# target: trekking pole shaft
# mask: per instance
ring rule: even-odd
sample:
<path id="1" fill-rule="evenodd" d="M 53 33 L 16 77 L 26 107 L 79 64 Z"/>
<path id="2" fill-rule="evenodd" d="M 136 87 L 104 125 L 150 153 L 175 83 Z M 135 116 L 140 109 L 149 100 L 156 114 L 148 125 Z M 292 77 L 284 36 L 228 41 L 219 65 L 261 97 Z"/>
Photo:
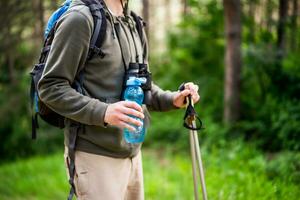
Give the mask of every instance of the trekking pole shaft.
<path id="1" fill-rule="evenodd" d="M 192 161 L 193 178 L 194 186 L 194 194 L 195 200 L 199 200 L 198 185 L 197 170 L 196 155 L 195 146 L 193 138 L 192 131 L 190 131 L 190 146 Z"/>
<path id="2" fill-rule="evenodd" d="M 195 145 L 194 146 L 191 150 L 193 149 L 194 153 L 191 154 L 195 154 L 197 162 L 200 178 L 202 192 L 203 200 L 207 200 L 207 194 L 205 180 L 205 176 L 204 172 L 203 167 L 201 156 L 200 146 L 199 144 L 198 135 L 196 130 L 192 130 L 190 131 L 191 141 L 192 139 L 191 144 Z M 187 97 L 186 100 L 188 103 L 190 100 L 190 104 L 194 107 L 193 99 L 191 97 Z M 196 122 L 194 118 L 190 123 L 191 123 L 190 125 L 194 128 L 196 128 Z M 195 172 L 194 174 L 196 174 Z"/>
<path id="3" fill-rule="evenodd" d="M 205 176 L 203 168 L 203 164 L 202 163 L 200 147 L 198 139 L 198 135 L 196 131 L 191 131 L 194 133 L 192 133 L 195 152 L 197 161 L 198 161 L 199 172 L 201 185 L 203 200 L 207 200 L 207 194 L 205 180 Z M 192 123 L 193 127 L 196 127 L 196 123 L 194 120 Z"/>

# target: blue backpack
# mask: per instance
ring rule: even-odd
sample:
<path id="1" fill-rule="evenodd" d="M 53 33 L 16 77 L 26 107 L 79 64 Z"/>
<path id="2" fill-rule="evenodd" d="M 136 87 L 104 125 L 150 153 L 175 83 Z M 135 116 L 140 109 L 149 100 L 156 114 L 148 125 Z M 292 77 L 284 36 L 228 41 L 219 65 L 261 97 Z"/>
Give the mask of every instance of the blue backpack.
<path id="1" fill-rule="evenodd" d="M 61 6 L 61 7 L 56 10 L 51 16 L 49 19 L 45 30 L 44 36 L 46 39 L 51 30 L 55 25 L 56 23 L 60 18 L 69 8 L 72 1 L 73 0 L 66 0 Z"/>

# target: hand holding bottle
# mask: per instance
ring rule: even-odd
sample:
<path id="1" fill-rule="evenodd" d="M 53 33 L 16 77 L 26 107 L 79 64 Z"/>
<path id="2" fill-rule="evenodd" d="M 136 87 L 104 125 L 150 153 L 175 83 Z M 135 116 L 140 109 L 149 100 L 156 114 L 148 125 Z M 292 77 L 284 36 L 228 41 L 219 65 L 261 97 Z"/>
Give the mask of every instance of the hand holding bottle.
<path id="1" fill-rule="evenodd" d="M 135 127 L 133 126 L 142 126 L 142 122 L 130 116 L 133 116 L 137 118 L 144 119 L 144 116 L 143 111 L 141 106 L 135 102 L 131 101 L 121 101 L 116 103 L 110 104 L 107 108 L 106 113 L 104 118 L 104 122 L 114 126 L 116 126 L 123 129 L 125 128 L 131 131 L 136 131 Z"/>

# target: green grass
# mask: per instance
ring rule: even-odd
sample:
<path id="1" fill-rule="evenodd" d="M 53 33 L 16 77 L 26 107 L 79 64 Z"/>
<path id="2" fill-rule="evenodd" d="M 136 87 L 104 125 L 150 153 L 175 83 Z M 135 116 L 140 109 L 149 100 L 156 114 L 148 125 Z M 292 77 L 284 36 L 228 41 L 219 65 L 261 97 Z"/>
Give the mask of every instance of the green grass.
<path id="1" fill-rule="evenodd" d="M 276 199 L 281 200 L 285 199 L 290 200 L 295 200 L 299 198 L 300 194 L 300 185 L 292 181 L 286 177 L 274 177 L 271 179 L 267 175 L 267 162 L 264 156 L 250 146 L 235 142 L 225 148 L 217 148 L 211 147 L 208 151 L 206 148 L 202 148 L 203 160 L 205 166 L 208 195 L 209 199 L 232 200 L 271 200 Z M 66 178 L 66 174 L 63 162 L 63 153 L 42 157 L 37 157 L 0 166 L 0 200 L 36 200 L 65 199 L 69 189 Z M 171 148 L 153 149 L 147 149 L 143 150 L 143 158 L 146 200 L 193 200 L 193 187 L 189 149 L 185 152 L 175 153 Z"/>

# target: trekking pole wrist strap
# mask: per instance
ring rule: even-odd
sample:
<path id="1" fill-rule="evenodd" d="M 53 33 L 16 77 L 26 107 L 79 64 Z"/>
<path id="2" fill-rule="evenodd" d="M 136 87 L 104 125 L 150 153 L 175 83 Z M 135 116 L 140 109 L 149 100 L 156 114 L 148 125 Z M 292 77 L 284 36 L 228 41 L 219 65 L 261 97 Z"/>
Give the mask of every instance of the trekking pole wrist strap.
<path id="1" fill-rule="evenodd" d="M 195 130 L 195 131 L 203 129 L 203 124 L 201 120 L 198 116 L 197 112 L 195 110 L 192 102 L 192 98 L 190 94 L 188 97 L 187 95 L 185 102 L 186 100 L 187 105 L 185 114 L 183 120 L 184 118 L 184 121 L 183 126 L 188 129 L 191 130 Z M 179 91 L 183 91 L 185 88 L 185 83 L 182 83 L 179 87 Z M 197 126 L 196 124 L 198 124 L 198 128 Z M 192 123 L 194 122 L 195 124 Z"/>

